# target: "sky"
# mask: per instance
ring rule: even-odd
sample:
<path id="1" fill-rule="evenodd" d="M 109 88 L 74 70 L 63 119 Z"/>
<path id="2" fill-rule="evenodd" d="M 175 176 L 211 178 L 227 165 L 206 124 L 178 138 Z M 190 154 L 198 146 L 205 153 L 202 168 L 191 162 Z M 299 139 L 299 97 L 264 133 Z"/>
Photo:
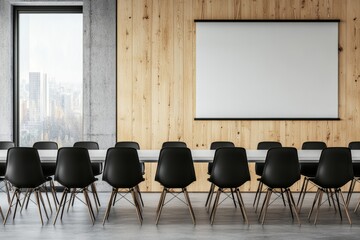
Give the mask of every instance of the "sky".
<path id="1" fill-rule="evenodd" d="M 65 13 L 53 14 L 44 14 L 25 13 L 20 14 L 19 27 L 19 58 L 20 76 L 21 80 L 28 79 L 28 72 L 39 72 L 46 73 L 55 78 L 56 81 L 61 82 L 82 84 L 83 74 L 83 18 L 82 14 L 71 14 Z"/>

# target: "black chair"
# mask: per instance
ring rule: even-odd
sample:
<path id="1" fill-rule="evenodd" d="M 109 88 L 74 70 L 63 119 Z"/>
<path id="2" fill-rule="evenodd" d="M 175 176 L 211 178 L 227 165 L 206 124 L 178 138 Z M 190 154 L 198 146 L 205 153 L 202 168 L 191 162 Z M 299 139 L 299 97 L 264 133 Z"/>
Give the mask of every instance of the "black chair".
<path id="1" fill-rule="evenodd" d="M 356 182 L 360 181 L 360 163 L 353 163 L 354 178 L 351 182 L 348 193 L 346 203 L 347 201 L 347 205 L 349 206 L 352 194 L 354 190 Z M 354 142 L 350 142 L 348 146 L 351 150 L 360 150 L 360 141 L 352 141 Z M 358 204 L 357 207 L 359 206 Z"/>
<path id="2" fill-rule="evenodd" d="M 22 189 L 31 189 L 31 192 L 34 192 L 42 225 L 43 221 L 41 209 L 41 204 L 48 220 L 49 219 L 48 215 L 40 189 L 42 185 L 46 182 L 46 180 L 42 172 L 41 164 L 38 152 L 35 148 L 17 147 L 8 149 L 7 160 L 7 167 L 5 177 L 6 180 L 11 183 L 14 190 L 4 222 L 4 226 L 5 225 L 13 204 L 15 198 L 16 196 L 16 200 L 15 209 L 13 213 L 13 219 L 15 218 L 18 206 L 20 205 L 20 195 Z"/>
<path id="3" fill-rule="evenodd" d="M 84 148 L 88 149 L 89 150 L 99 150 L 99 146 L 97 142 L 91 141 L 80 141 L 74 143 L 73 147 Z M 98 176 L 102 174 L 102 172 L 103 164 L 100 162 L 92 162 L 91 165 L 93 173 L 94 176 Z M 95 183 L 94 183 L 90 185 L 93 195 L 94 199 L 96 208 L 98 212 L 98 205 L 99 207 L 101 206 L 96 187 Z M 74 200 L 74 195 L 72 197 Z"/>
<path id="4" fill-rule="evenodd" d="M 106 157 L 103 175 L 103 180 L 112 186 L 112 191 L 104 217 L 103 224 L 105 224 L 105 222 L 109 217 L 111 206 L 113 201 L 118 193 L 120 189 L 128 189 L 128 193 L 131 193 L 133 198 L 134 203 L 140 223 L 142 223 L 143 218 L 142 216 L 141 209 L 138 192 L 136 188 L 140 182 L 144 181 L 144 178 L 142 176 L 140 164 L 139 159 L 137 152 L 135 148 L 119 147 L 109 148 L 107 152 Z"/>
<path id="5" fill-rule="evenodd" d="M 140 146 L 139 143 L 132 141 L 120 141 L 115 144 L 115 147 L 119 148 L 122 147 L 129 148 L 133 148 L 137 150 L 140 150 Z M 136 189 L 139 195 L 141 202 L 143 208 L 144 206 L 144 205 L 140 190 L 139 186 L 136 186 Z M 140 162 L 141 170 L 143 176 L 145 173 L 145 166 L 144 162 Z M 113 207 L 115 204 L 117 195 L 115 195 L 113 203 Z"/>
<path id="6" fill-rule="evenodd" d="M 163 207 L 165 203 L 166 194 L 168 193 L 173 194 L 173 191 L 169 191 L 172 189 L 180 188 L 183 193 L 191 215 L 194 226 L 195 224 L 195 217 L 187 190 L 187 186 L 196 180 L 195 172 L 194 168 L 193 161 L 190 149 L 186 148 L 178 147 L 168 147 L 161 149 L 156 173 L 155 177 L 155 181 L 159 182 L 163 187 L 163 188 L 157 210 L 156 224 L 158 224 Z"/>
<path id="7" fill-rule="evenodd" d="M 166 141 L 168 142 L 164 142 L 162 145 L 162 148 L 173 147 L 181 147 L 186 148 L 187 146 L 185 142 L 177 141 Z"/>
<path id="8" fill-rule="evenodd" d="M 11 186 L 9 186 L 7 182 L 5 180 L 6 167 L 6 163 L 0 163 L 0 182 L 2 182 L 4 183 L 5 191 L 3 190 L 1 191 L 6 192 L 7 196 L 8 203 L 10 203 L 10 197 L 9 190 Z M 0 150 L 7 150 L 10 148 L 15 147 L 15 145 L 13 142 L 9 141 L 0 141 Z M 1 189 L 3 189 L 2 187 Z"/>
<path id="9" fill-rule="evenodd" d="M 213 224 L 215 217 L 216 212 L 219 202 L 220 195 L 224 190 L 228 188 L 235 192 L 237 196 L 238 203 L 242 213 L 244 219 L 247 224 L 248 220 L 243 200 L 240 193 L 239 187 L 243 185 L 246 182 L 250 180 L 250 176 L 247 159 L 246 150 L 243 148 L 227 147 L 229 148 L 218 148 L 215 153 L 211 175 L 208 180 L 213 184 L 217 186 L 218 188 L 216 196 L 210 217 L 211 224 Z"/>
<path id="10" fill-rule="evenodd" d="M 268 150 L 272 148 L 275 148 L 282 147 L 282 145 L 280 142 L 272 141 L 264 141 L 258 143 L 257 148 L 259 150 Z M 263 185 L 259 178 L 256 180 L 259 181 L 258 187 L 256 192 L 253 204 L 254 207 L 256 202 L 256 205 L 255 212 L 257 212 L 258 206 L 259 204 L 262 191 Z M 266 164 L 256 162 L 255 165 L 255 174 L 261 177 L 263 172 L 264 166 Z M 282 196 L 284 204 L 285 206 L 285 200 L 283 194 L 282 195 Z"/>
<path id="11" fill-rule="evenodd" d="M 46 163 L 42 162 L 41 164 L 43 173 L 48 183 L 49 182 L 55 206 L 56 209 L 58 203 L 59 205 L 59 201 L 56 194 L 56 191 L 52 176 L 56 175 L 55 174 L 56 167 L 56 163 Z M 59 145 L 55 142 L 51 141 L 38 141 L 40 142 L 35 142 L 33 145 L 34 148 L 38 150 L 57 150 Z M 45 183 L 44 185 L 46 194 L 47 194 L 47 187 Z M 52 211 L 51 205 L 49 201 L 50 210 Z"/>
<path id="12" fill-rule="evenodd" d="M 332 189 L 334 190 L 334 194 L 336 198 L 340 217 L 342 220 L 342 217 L 339 198 L 341 197 L 346 215 L 350 224 L 351 224 L 351 220 L 348 211 L 348 207 L 342 193 L 341 188 L 343 186 L 348 182 L 352 180 L 354 176 L 353 171 L 351 152 L 349 148 L 339 147 L 333 147 L 324 149 L 321 154 L 317 171 L 315 178 L 310 179 L 310 181 L 317 185 L 318 189 L 316 194 L 310 211 L 308 217 L 309 221 L 312 214 L 315 204 L 318 203 L 314 223 L 315 225 L 317 222 L 319 211 L 322 201 L 322 197 L 323 193 L 328 193 Z"/>
<path id="13" fill-rule="evenodd" d="M 297 204 L 299 212 L 300 212 L 302 207 L 305 196 L 307 192 L 308 184 L 311 178 L 315 178 L 318 166 L 318 163 L 300 163 L 300 172 L 304 177 L 303 183 L 302 185 Z M 302 144 L 302 150 L 322 150 L 326 148 L 327 146 L 325 142 L 317 141 L 307 141 Z"/>
<path id="14" fill-rule="evenodd" d="M 68 193 L 75 197 L 75 193 L 77 189 L 84 194 L 85 202 L 88 208 L 91 219 L 94 225 L 95 215 L 93 211 L 92 206 L 90 199 L 88 195 L 88 186 L 92 185 L 96 180 L 93 174 L 92 169 L 91 163 L 88 151 L 86 148 L 68 147 L 58 149 L 56 165 L 55 180 L 59 182 L 64 188 L 64 189 L 56 215 L 55 219 L 53 224 L 55 225 L 60 211 L 62 212 L 60 219 L 62 219 L 66 203 Z M 71 203 L 71 196 L 70 201 Z"/>
<path id="15" fill-rule="evenodd" d="M 295 203 L 291 192 L 290 187 L 300 179 L 300 168 L 298 156 L 296 148 L 288 147 L 282 147 L 278 148 L 272 148 L 268 150 L 262 175 L 260 179 L 260 182 L 268 187 L 267 189 L 266 196 L 262 205 L 261 211 L 259 215 L 259 221 L 262 215 L 262 224 L 264 224 L 267 212 L 268 207 L 270 202 L 271 194 L 277 189 L 281 189 L 281 192 L 285 193 L 287 198 L 291 214 L 293 219 L 295 215 L 299 224 L 300 222 Z"/>
<path id="16" fill-rule="evenodd" d="M 235 145 L 233 142 L 225 141 L 214 141 L 216 142 L 212 142 L 210 146 L 210 150 L 215 150 L 219 148 L 226 147 L 235 147 Z M 205 207 L 208 207 L 208 211 L 209 209 L 211 204 L 212 198 L 212 196 L 214 192 L 215 185 L 211 183 L 210 189 L 206 200 Z M 213 164 L 213 162 L 209 162 L 208 165 L 208 175 L 211 175 Z M 236 206 L 236 202 L 234 196 L 234 194 L 231 189 L 232 196 L 234 201 L 235 208 Z"/>

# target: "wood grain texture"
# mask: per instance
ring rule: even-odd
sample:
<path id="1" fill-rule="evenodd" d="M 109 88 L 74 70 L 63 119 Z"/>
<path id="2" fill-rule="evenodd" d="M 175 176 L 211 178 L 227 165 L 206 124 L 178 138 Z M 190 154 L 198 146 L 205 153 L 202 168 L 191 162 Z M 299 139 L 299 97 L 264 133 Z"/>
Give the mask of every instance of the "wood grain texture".
<path id="1" fill-rule="evenodd" d="M 347 146 L 348 142 L 360 139 L 360 1 L 356 0 L 134 0 L 118 0 L 118 15 L 117 35 L 118 39 L 117 54 L 118 59 L 117 74 L 117 140 L 131 140 L 138 141 L 143 149 L 160 149 L 162 141 L 175 140 L 185 141 L 191 149 L 208 149 L 212 141 L 223 140 L 233 141 L 238 146 L 254 150 L 259 141 L 270 140 L 280 141 L 284 146 L 301 147 L 302 142 L 309 140 L 325 141 L 328 146 Z M 195 39 L 196 35 L 194 19 L 340 19 L 339 32 L 339 109 L 340 121 L 194 121 L 195 109 Z M 197 181 L 189 188 L 193 191 L 208 191 L 207 174 L 206 164 L 196 164 Z M 156 164 L 146 164 L 146 181 L 141 187 L 147 191 L 160 191 L 159 185 L 153 181 L 156 168 Z M 245 185 L 244 189 L 254 191 L 257 185 L 253 167 L 251 165 L 252 181 Z M 299 189 L 299 184 L 295 184 L 294 190 Z"/>

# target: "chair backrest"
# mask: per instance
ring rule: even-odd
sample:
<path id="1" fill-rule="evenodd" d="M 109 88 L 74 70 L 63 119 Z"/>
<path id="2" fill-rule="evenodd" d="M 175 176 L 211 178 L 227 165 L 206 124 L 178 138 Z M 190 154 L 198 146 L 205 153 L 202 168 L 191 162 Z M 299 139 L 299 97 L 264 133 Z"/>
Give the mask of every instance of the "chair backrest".
<path id="1" fill-rule="evenodd" d="M 115 147 L 113 148 L 109 148 L 107 151 L 104 170 L 102 179 L 108 183 L 115 188 L 132 188 L 139 184 L 143 179 L 138 155 L 136 149 L 131 147 Z"/>
<path id="2" fill-rule="evenodd" d="M 224 148 L 218 148 L 215 153 L 214 158 L 210 181 L 220 188 L 236 188 L 240 186 L 246 182 L 250 180 L 250 176 L 246 151 L 244 148 L 230 147 Z"/>
<path id="3" fill-rule="evenodd" d="M 39 150 L 57 150 L 58 148 L 58 144 L 56 142 L 50 141 L 38 141 L 40 142 L 35 142 L 33 145 L 33 147 Z"/>
<path id="4" fill-rule="evenodd" d="M 212 150 L 215 150 L 219 148 L 226 147 L 235 147 L 235 144 L 233 142 L 227 141 L 214 141 L 216 142 L 212 142 L 210 146 L 211 151 Z"/>
<path id="5" fill-rule="evenodd" d="M 97 142 L 91 141 L 78 141 L 80 142 L 75 142 L 73 146 L 76 147 L 89 149 L 87 150 L 98 150 L 99 148 L 99 146 Z"/>
<path id="6" fill-rule="evenodd" d="M 350 142 L 348 146 L 350 149 L 359 150 L 360 150 L 360 141 L 352 141 L 354 142 Z"/>
<path id="7" fill-rule="evenodd" d="M 324 148 L 321 154 L 317 171 L 315 179 L 316 183 L 325 188 L 329 187 L 334 188 L 338 188 L 344 185 L 354 177 L 352 161 L 351 150 L 345 147 L 333 147 L 329 148 Z"/>
<path id="8" fill-rule="evenodd" d="M 10 148 L 15 147 L 15 144 L 13 142 L 9 141 L 0 141 L 0 150 L 6 150 Z"/>
<path id="9" fill-rule="evenodd" d="M 132 141 L 119 141 L 121 142 L 117 142 L 115 145 L 115 147 L 119 147 L 132 148 L 139 150 L 140 150 L 140 146 L 139 143 Z"/>
<path id="10" fill-rule="evenodd" d="M 9 181 L 12 185 L 18 188 L 34 188 L 39 186 L 46 181 L 42 171 L 41 164 L 37 149 L 33 148 L 23 147 L 15 147 L 9 149 L 7 155 L 7 160 L 6 164 L 7 166 L 6 170 L 5 179 Z"/>
<path id="11" fill-rule="evenodd" d="M 168 142 L 164 142 L 162 145 L 162 148 L 173 147 L 179 147 L 186 148 L 187 146 L 185 142 L 177 141 L 166 141 Z"/>
<path id="12" fill-rule="evenodd" d="M 268 150 L 265 162 L 263 173 L 261 179 L 263 183 L 271 188 L 287 188 L 291 186 L 300 179 L 300 168 L 298 156 L 296 148 L 290 147 L 280 147 L 278 148 L 272 148 Z"/>
<path id="13" fill-rule="evenodd" d="M 194 168 L 193 161 L 190 149 L 186 148 L 176 147 L 167 147 L 161 149 L 156 173 L 155 180 L 162 184 L 164 187 L 171 188 L 184 188 L 196 180 L 195 172 Z"/>
<path id="14" fill-rule="evenodd" d="M 325 142 L 319 141 L 307 141 L 302 144 L 302 149 L 305 150 L 322 150 L 326 148 L 327 146 Z"/>
<path id="15" fill-rule="evenodd" d="M 92 170 L 89 154 L 86 148 L 69 147 L 65 147 L 58 150 L 55 175 L 55 180 L 64 186 L 68 188 L 83 188 L 91 184 L 95 179 Z"/>
<path id="16" fill-rule="evenodd" d="M 272 141 L 263 141 L 258 143 L 257 148 L 259 150 L 269 150 L 267 149 L 273 148 L 282 147 L 282 144 L 280 142 Z"/>

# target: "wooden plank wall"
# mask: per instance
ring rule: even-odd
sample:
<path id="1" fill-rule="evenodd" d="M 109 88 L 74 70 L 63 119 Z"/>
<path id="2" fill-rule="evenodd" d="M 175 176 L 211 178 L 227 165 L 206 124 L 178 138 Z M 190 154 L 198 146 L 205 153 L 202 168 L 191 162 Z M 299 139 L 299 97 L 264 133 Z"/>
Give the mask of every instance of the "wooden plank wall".
<path id="1" fill-rule="evenodd" d="M 159 149 L 163 141 L 172 140 L 185 141 L 191 149 L 208 149 L 211 142 L 218 140 L 229 140 L 240 146 L 250 149 L 255 149 L 259 141 L 268 140 L 278 140 L 285 146 L 300 147 L 303 141 L 312 140 L 324 141 L 330 146 L 346 146 L 349 141 L 360 140 L 360 0 L 354 0 L 118 0 L 117 14 L 117 140 L 133 140 L 139 142 L 142 149 Z M 195 28 L 194 19 L 340 19 L 339 50 L 339 110 L 341 121 L 194 121 L 195 105 Z M 197 181 L 189 188 L 193 191 L 208 191 L 206 164 L 196 164 Z M 147 163 L 146 180 L 141 186 L 144 191 L 160 191 L 159 185 L 153 181 L 156 165 Z M 251 181 L 243 189 L 254 191 L 257 185 L 254 173 Z M 293 189 L 298 189 L 298 183 Z"/>

